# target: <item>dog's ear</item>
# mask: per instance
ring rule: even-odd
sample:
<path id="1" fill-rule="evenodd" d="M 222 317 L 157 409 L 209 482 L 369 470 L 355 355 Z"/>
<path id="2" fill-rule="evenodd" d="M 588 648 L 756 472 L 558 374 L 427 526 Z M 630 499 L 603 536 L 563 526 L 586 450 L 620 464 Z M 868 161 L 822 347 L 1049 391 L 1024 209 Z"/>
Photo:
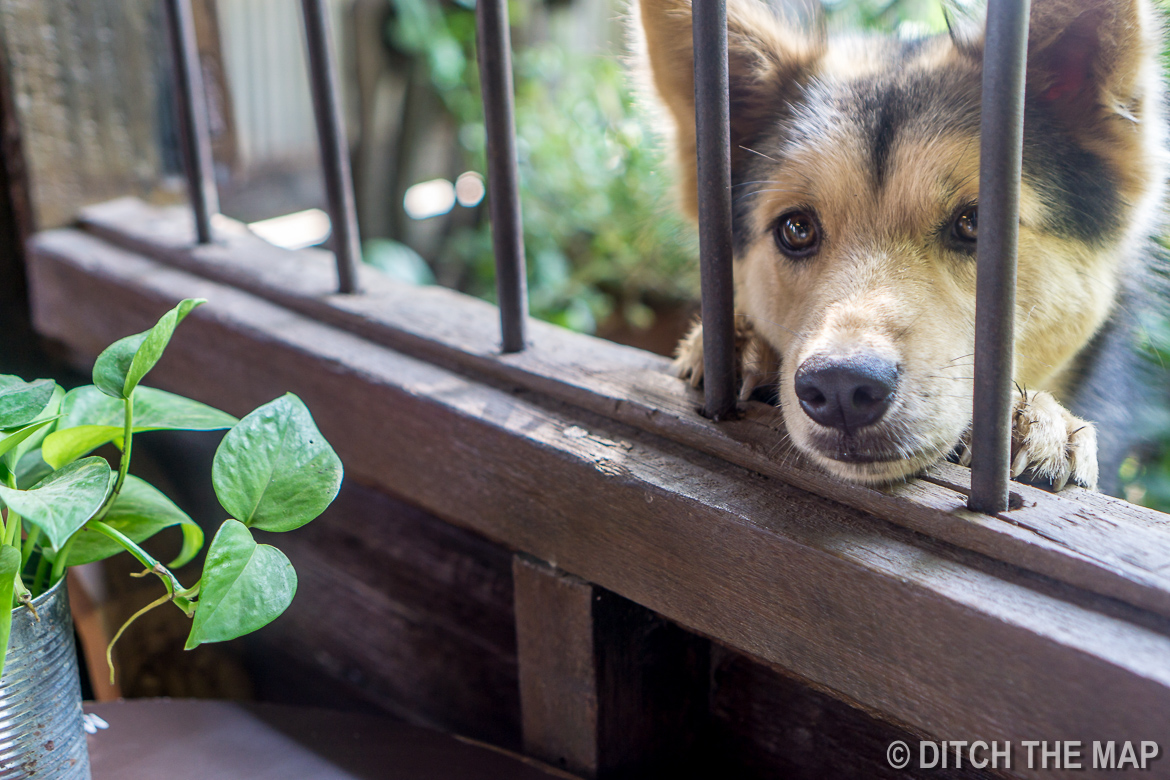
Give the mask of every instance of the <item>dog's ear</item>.
<path id="1" fill-rule="evenodd" d="M 1160 25 L 1148 0 L 1034 0 L 1031 12 L 1028 51 L 1027 98 L 1045 105 L 1078 126 L 1097 119 L 1123 118 L 1140 122 L 1143 112 L 1160 109 L 1150 103 L 1149 91 L 1159 84 Z"/>
<path id="2" fill-rule="evenodd" d="M 732 170 L 753 142 L 783 111 L 785 92 L 793 85 L 800 72 L 819 55 L 823 41 L 803 35 L 785 25 L 768 6 L 756 0 L 731 0 L 727 1 Z M 690 0 L 637 0 L 633 33 L 635 66 L 668 113 L 666 133 L 672 139 L 679 166 L 683 207 L 693 219 L 697 213 L 693 36 Z"/>

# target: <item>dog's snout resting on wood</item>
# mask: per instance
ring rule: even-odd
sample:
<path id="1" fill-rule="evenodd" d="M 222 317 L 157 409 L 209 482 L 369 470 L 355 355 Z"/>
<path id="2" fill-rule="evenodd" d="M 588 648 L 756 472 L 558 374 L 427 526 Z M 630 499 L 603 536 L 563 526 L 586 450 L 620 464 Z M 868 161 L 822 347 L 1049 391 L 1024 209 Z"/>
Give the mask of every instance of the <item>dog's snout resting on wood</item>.
<path id="1" fill-rule="evenodd" d="M 728 21 L 737 331 L 743 397 L 763 388 L 780 406 L 793 443 L 816 464 L 847 480 L 878 484 L 904 479 L 949 456 L 965 460 L 972 405 L 982 46 L 981 26 L 923 39 L 812 33 L 795 28 L 758 0 L 729 0 Z M 1067 482 L 1097 488 L 1113 490 L 1118 465 L 1129 449 L 1142 390 L 1133 335 L 1134 312 L 1149 288 L 1167 169 L 1161 68 L 1161 23 L 1150 0 L 1033 0 L 1028 50 L 1014 365 L 1018 393 L 1013 414 L 1013 472 L 1061 489 Z M 674 154 L 684 211 L 696 215 L 695 111 L 691 20 L 689 0 L 639 0 L 632 17 L 636 67 Z M 701 324 L 678 345 L 679 375 L 698 385 L 702 379 Z"/>

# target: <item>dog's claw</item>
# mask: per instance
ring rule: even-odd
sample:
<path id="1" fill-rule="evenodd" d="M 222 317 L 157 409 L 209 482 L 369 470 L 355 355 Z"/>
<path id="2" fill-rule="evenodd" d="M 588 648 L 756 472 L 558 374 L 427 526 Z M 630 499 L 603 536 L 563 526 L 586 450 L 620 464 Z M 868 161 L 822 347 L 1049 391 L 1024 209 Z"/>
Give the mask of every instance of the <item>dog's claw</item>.
<path id="1" fill-rule="evenodd" d="M 1011 468 L 1011 477 L 1016 478 L 1029 471 L 1041 482 L 1050 483 L 1054 493 L 1061 490 L 1070 482 L 1095 490 L 1097 479 L 1097 446 L 1095 429 L 1092 424 L 1075 417 L 1060 405 L 1050 393 L 1039 391 L 1033 391 L 1025 396 L 1022 392 L 1016 400 L 1012 414 L 1012 450 L 1015 454 Z"/>
<path id="2" fill-rule="evenodd" d="M 970 445 L 966 445 L 959 459 L 959 464 L 965 467 L 970 467 L 972 460 L 972 451 Z"/>
<path id="3" fill-rule="evenodd" d="M 701 324 L 696 323 L 676 348 L 674 367 L 677 376 L 685 381 L 691 386 L 697 388 L 702 384 L 704 355 Z"/>
<path id="4" fill-rule="evenodd" d="M 1025 472 L 1030 464 L 1030 455 L 1029 450 L 1025 448 L 1021 448 L 1013 461 L 1011 468 L 1011 478 L 1016 478 Z"/>

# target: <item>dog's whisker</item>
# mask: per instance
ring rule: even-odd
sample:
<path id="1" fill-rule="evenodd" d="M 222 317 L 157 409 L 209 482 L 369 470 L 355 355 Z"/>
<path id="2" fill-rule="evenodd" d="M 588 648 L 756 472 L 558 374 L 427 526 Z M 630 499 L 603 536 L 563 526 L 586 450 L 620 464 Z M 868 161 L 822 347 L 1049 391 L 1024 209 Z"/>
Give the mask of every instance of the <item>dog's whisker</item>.
<path id="1" fill-rule="evenodd" d="M 780 163 L 780 161 L 761 152 L 757 150 L 742 145 L 738 145 L 740 149 L 757 155 L 772 162 Z"/>

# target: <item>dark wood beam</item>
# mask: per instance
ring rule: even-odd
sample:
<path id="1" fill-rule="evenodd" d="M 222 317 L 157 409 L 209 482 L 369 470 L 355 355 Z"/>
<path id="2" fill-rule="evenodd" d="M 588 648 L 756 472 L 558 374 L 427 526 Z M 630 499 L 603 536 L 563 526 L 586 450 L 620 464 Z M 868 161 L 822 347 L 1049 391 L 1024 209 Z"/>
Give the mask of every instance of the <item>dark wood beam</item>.
<path id="1" fill-rule="evenodd" d="M 1155 740 L 1170 706 L 1170 627 L 1163 617 L 943 544 L 696 450 L 530 391 L 501 389 L 390 350 L 230 287 L 175 270 L 75 230 L 41 234 L 32 244 L 30 267 L 35 323 L 41 331 L 90 358 L 116 338 L 144 329 L 178 299 L 195 295 L 211 299 L 186 321 L 150 381 L 239 413 L 290 389 L 304 398 L 355 478 L 394 493 L 440 516 L 608 589 L 692 630 L 775 665 L 846 701 L 916 731 L 944 739 Z"/>
<path id="2" fill-rule="evenodd" d="M 519 555 L 514 558 L 513 571 L 522 717 L 525 752 L 587 778 L 695 778 L 700 732 L 706 715 L 709 678 L 708 641 L 687 633 L 643 607 L 538 560 Z"/>
<path id="3" fill-rule="evenodd" d="M 538 322 L 530 323 L 530 348 L 517 355 L 499 355 L 497 314 L 494 306 L 447 289 L 399 284 L 366 267 L 361 296 L 332 296 L 333 272 L 329 254 L 309 251 L 294 253 L 273 247 L 242 230 L 224 236 L 221 245 L 193 248 L 189 215 L 181 210 L 155 208 L 129 198 L 88 209 L 81 220 L 89 231 L 121 246 L 210 279 L 236 286 L 287 308 L 397 350 L 498 386 L 518 387 L 662 437 L 804 490 L 872 514 L 915 531 L 1047 577 L 1170 616 L 1170 534 L 1163 514 L 1075 487 L 1056 495 L 1013 482 L 1024 506 L 989 517 L 966 509 L 970 470 L 946 463 L 933 467 L 923 478 L 880 489 L 840 481 L 807 464 L 787 441 L 779 409 L 749 402 L 742 420 L 713 423 L 697 413 L 703 397 L 671 374 L 667 359 Z"/>

